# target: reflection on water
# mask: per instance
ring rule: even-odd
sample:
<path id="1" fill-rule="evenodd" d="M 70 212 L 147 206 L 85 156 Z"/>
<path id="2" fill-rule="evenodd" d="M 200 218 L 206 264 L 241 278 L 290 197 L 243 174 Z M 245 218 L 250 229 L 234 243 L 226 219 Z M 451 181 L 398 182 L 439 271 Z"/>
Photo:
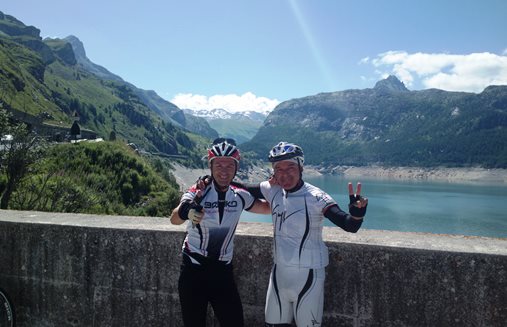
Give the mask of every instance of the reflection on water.
<path id="1" fill-rule="evenodd" d="M 406 181 L 369 178 L 360 180 L 362 184 L 362 194 L 369 198 L 368 209 L 363 228 L 374 229 L 417 232 L 426 232 L 442 234 L 456 234 L 507 238 L 507 185 L 503 184 L 455 183 L 419 181 Z M 349 181 L 340 176 L 332 175 L 305 178 L 305 180 L 329 193 L 338 203 L 342 209 L 346 210 L 348 202 L 348 192 L 347 185 Z M 245 212 L 242 217 L 242 221 L 271 222 L 271 216 L 257 215 Z M 326 219 L 325 226 L 335 226 Z M 359 180 L 349 180 L 355 184 Z"/>

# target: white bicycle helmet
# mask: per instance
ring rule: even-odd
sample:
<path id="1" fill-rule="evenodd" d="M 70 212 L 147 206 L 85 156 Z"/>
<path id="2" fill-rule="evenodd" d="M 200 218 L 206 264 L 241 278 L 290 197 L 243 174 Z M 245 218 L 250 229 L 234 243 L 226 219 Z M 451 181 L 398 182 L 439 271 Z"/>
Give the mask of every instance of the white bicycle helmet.
<path id="1" fill-rule="evenodd" d="M 271 149 L 269 153 L 268 160 L 273 163 L 280 161 L 293 159 L 301 165 L 304 163 L 304 155 L 303 151 L 301 147 L 295 144 L 286 142 L 280 142 Z"/>

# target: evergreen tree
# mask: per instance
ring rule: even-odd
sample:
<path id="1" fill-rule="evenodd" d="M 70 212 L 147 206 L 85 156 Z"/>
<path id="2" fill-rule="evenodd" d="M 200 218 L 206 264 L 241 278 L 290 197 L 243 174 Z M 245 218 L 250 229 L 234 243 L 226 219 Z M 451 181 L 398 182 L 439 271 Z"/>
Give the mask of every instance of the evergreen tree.
<path id="1" fill-rule="evenodd" d="M 45 143 L 43 139 L 34 134 L 29 131 L 24 124 L 9 125 L 8 121 L 9 117 L 5 110 L 0 110 L 0 128 L 2 132 L 2 137 L 0 143 L 0 170 L 5 176 L 6 180 L 0 198 L 0 209 L 7 209 L 12 195 L 21 181 L 29 172 L 29 168 L 41 158 L 45 149 Z"/>

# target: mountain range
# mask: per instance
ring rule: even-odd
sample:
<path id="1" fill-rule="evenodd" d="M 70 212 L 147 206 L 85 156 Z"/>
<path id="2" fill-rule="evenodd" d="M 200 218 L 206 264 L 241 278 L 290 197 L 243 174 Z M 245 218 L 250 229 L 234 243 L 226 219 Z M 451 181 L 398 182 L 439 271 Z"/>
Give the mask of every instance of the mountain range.
<path id="1" fill-rule="evenodd" d="M 155 91 L 149 90 L 145 90 L 138 88 L 134 85 L 124 81 L 121 77 L 110 72 L 105 68 L 90 61 L 87 57 L 83 43 L 76 37 L 72 35 L 62 39 L 71 44 L 77 61 L 84 69 L 105 80 L 112 80 L 127 84 L 141 100 L 151 109 L 163 118 L 180 127 L 187 129 L 192 132 L 211 138 L 217 137 L 218 134 L 202 119 L 190 113 L 187 116 L 182 110 L 172 103 L 160 97 Z"/>
<path id="2" fill-rule="evenodd" d="M 189 113 L 195 116 L 213 120 L 214 119 L 247 119 L 251 120 L 256 121 L 262 124 L 269 113 L 268 111 L 262 113 L 254 111 L 250 111 L 230 112 L 224 109 L 214 109 L 208 110 L 204 109 L 198 110 L 183 109 L 184 111 Z"/>
<path id="3" fill-rule="evenodd" d="M 192 163 L 200 162 L 202 147 L 218 135 L 236 138 L 242 151 L 263 159 L 272 146 L 282 140 L 298 143 L 304 148 L 307 163 L 323 165 L 456 166 L 474 166 L 507 168 L 507 86 L 489 86 L 482 93 L 451 92 L 435 89 L 410 91 L 394 75 L 380 81 L 372 88 L 323 93 L 281 102 L 268 116 L 257 113 L 244 114 L 229 113 L 220 108 L 200 113 L 184 110 L 158 96 L 154 91 L 140 89 L 91 61 L 86 56 L 83 44 L 74 35 L 63 39 L 42 39 L 38 28 L 25 25 L 15 18 L 0 12 L 0 107 L 13 113 L 15 119 L 22 120 L 37 128 L 48 130 L 55 135 L 69 129 L 76 116 L 84 130 L 107 139 L 114 135 L 126 141 L 135 143 L 148 152 L 187 158 Z"/>
<path id="4" fill-rule="evenodd" d="M 221 136 L 235 139 L 238 144 L 241 144 L 251 139 L 257 132 L 262 125 L 269 112 L 262 113 L 253 111 L 234 112 L 230 112 L 224 109 L 196 110 L 182 109 L 185 113 L 205 119 L 213 129 L 217 131 Z"/>
<path id="5" fill-rule="evenodd" d="M 83 44 L 74 35 L 63 39 L 40 38 L 40 29 L 31 26 L 27 26 L 15 18 L 0 12 L 0 107 L 9 110 L 18 119 L 30 124 L 35 129 L 53 135 L 66 133 L 76 116 L 84 131 L 108 139 L 113 132 L 117 137 L 136 144 L 145 151 L 167 155 L 188 157 L 197 162 L 200 156 L 194 149 L 200 144 L 207 144 L 209 139 L 218 135 L 203 118 L 187 115 L 175 105 L 161 98 L 153 91 L 139 89 L 101 66 L 95 64 L 87 58 Z"/>
<path id="6" fill-rule="evenodd" d="M 243 146 L 247 150 L 253 151 L 265 158 L 271 146 L 282 140 L 298 143 L 304 148 L 307 162 L 312 164 L 343 165 L 435 166 L 458 166 L 507 167 L 507 86 L 489 86 L 480 94 L 461 92 L 449 92 L 437 89 L 410 91 L 393 75 L 377 83 L 374 88 L 323 93 L 298 99 L 292 99 L 279 104 L 268 116 L 257 134 Z"/>

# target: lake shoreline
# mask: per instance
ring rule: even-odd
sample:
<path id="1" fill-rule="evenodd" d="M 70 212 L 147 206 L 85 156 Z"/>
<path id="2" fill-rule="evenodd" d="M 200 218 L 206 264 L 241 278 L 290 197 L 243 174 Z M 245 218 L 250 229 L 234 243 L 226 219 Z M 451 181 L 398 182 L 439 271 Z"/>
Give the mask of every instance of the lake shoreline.
<path id="1" fill-rule="evenodd" d="M 320 172 L 324 174 L 339 174 L 348 177 L 369 177 L 404 180 L 424 180 L 454 182 L 474 182 L 497 183 L 507 183 L 507 169 L 489 169 L 476 167 L 468 168 L 458 168 L 436 167 L 429 168 L 425 167 L 385 167 L 379 166 L 349 167 L 340 166 L 329 170 L 321 170 Z"/>
<path id="2" fill-rule="evenodd" d="M 352 178 L 356 180 L 359 178 L 380 178 L 400 180 L 420 180 L 454 182 L 458 183 L 469 182 L 477 182 L 507 184 L 507 169 L 490 169 L 474 167 L 472 168 L 455 168 L 439 167 L 435 168 L 415 167 L 394 167 L 372 166 L 357 167 L 347 166 L 326 167 L 305 165 L 303 176 L 339 175 Z M 193 169 L 174 163 L 174 168 L 172 172 L 180 186 L 181 190 L 185 190 L 193 184 L 199 176 L 209 175 L 209 169 Z M 238 172 L 237 179 L 247 182 L 259 182 L 267 179 L 270 175 L 270 166 L 266 164 L 253 167 L 246 170 L 241 170 Z"/>

